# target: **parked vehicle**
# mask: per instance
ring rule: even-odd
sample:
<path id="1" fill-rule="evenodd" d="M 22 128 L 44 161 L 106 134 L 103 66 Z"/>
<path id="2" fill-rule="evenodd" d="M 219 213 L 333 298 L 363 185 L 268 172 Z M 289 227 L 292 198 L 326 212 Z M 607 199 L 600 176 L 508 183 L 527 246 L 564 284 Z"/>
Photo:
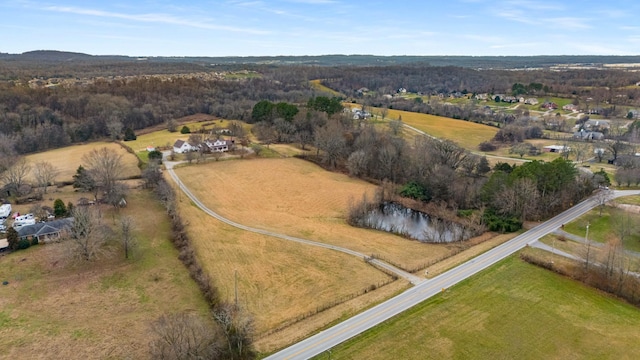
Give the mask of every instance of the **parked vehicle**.
<path id="1" fill-rule="evenodd" d="M 0 205 L 0 223 L 4 222 L 11 214 L 12 209 L 11 204 L 7 204 L 9 203 Z"/>
<path id="2" fill-rule="evenodd" d="M 33 225 L 36 224 L 36 220 L 33 218 L 29 219 L 25 219 L 21 221 L 14 221 L 14 223 L 12 225 L 13 228 L 17 230 L 23 226 Z"/>

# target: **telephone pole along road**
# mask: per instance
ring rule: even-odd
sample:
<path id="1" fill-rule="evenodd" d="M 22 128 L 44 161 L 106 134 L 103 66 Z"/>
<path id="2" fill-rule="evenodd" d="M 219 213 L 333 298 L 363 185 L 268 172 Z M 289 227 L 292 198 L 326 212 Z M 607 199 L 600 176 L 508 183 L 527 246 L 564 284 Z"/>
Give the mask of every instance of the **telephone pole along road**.
<path id="1" fill-rule="evenodd" d="M 497 247 L 444 273 L 430 280 L 421 283 L 397 296 L 386 301 L 345 321 L 270 356 L 264 359 L 272 360 L 279 359 L 307 359 L 320 354 L 349 339 L 416 305 L 498 262 L 558 228 L 584 214 L 600 204 L 592 197 L 549 220 Z M 614 191 L 614 198 L 624 196 L 640 194 L 640 191 Z"/>

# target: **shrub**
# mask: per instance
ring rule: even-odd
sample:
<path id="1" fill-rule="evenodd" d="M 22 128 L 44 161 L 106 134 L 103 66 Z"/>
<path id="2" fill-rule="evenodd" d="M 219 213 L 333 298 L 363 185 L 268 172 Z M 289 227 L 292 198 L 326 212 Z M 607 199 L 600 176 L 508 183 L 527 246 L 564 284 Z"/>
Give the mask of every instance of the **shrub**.
<path id="1" fill-rule="evenodd" d="M 411 181 L 403 186 L 400 192 L 400 195 L 418 200 L 427 202 L 431 200 L 431 195 L 429 189 L 418 183 L 414 181 Z"/>
<path id="2" fill-rule="evenodd" d="M 16 249 L 19 250 L 21 250 L 29 248 L 31 245 L 30 241 L 26 239 L 22 239 L 18 241 Z"/>
<path id="3" fill-rule="evenodd" d="M 517 231 L 522 228 L 522 223 L 520 220 L 513 216 L 496 214 L 493 210 L 489 209 L 484 213 L 483 220 L 490 231 L 494 231 L 503 233 L 506 232 L 513 232 Z"/>
<path id="4" fill-rule="evenodd" d="M 137 138 L 134 131 L 130 128 L 126 128 L 124 137 L 124 141 L 129 141 L 136 140 Z"/>
<path id="5" fill-rule="evenodd" d="M 161 152 L 157 150 L 153 150 L 148 153 L 148 157 L 150 161 L 156 160 L 154 161 L 159 161 L 161 160 L 163 155 L 162 152 Z"/>
<path id="6" fill-rule="evenodd" d="M 479 144 L 479 150 L 482 151 L 487 152 L 494 151 L 498 148 L 492 142 L 486 141 Z"/>
<path id="7" fill-rule="evenodd" d="M 40 244 L 39 243 L 39 238 L 36 236 L 34 236 L 31 241 L 31 246 L 36 245 Z"/>
<path id="8" fill-rule="evenodd" d="M 187 125 L 183 126 L 180 132 L 182 133 L 180 134 L 187 134 L 191 133 L 190 129 L 186 126 Z"/>

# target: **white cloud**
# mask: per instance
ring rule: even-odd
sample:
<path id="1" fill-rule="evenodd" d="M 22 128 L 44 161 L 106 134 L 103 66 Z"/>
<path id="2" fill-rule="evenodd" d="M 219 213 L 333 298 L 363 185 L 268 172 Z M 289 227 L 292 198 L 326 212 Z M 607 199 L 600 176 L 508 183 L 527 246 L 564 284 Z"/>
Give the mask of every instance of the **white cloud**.
<path id="1" fill-rule="evenodd" d="M 213 30 L 219 30 L 232 32 L 245 33 L 256 35 L 264 35 L 270 33 L 267 31 L 247 28 L 243 28 L 216 24 L 210 22 L 197 19 L 189 19 L 166 14 L 155 13 L 137 14 L 132 14 L 120 13 L 93 9 L 59 6 L 50 6 L 42 8 L 42 10 L 64 13 L 68 13 L 80 15 L 85 15 L 108 18 L 114 18 L 140 22 L 159 23 L 183 26 Z"/>

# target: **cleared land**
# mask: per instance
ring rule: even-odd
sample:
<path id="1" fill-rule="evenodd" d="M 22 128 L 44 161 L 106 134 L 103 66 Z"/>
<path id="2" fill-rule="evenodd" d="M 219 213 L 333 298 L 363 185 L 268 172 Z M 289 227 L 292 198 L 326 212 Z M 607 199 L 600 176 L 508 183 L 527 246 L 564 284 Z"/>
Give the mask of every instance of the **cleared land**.
<path id="1" fill-rule="evenodd" d="M 263 334 L 267 331 L 288 324 L 294 319 L 340 299 L 359 293 L 373 285 L 377 286 L 390 280 L 388 276 L 368 265 L 361 259 L 333 251 L 290 242 L 244 231 L 226 225 L 212 218 L 193 205 L 186 196 L 179 196 L 179 212 L 187 224 L 187 231 L 193 242 L 196 253 L 206 271 L 211 275 L 220 291 L 223 300 L 234 301 L 235 271 L 238 275 L 238 295 L 240 304 L 248 309 L 254 316 L 258 335 Z M 229 204 L 234 207 L 247 207 L 240 199 Z M 209 181 L 208 188 L 216 185 Z M 257 216 L 260 209 L 254 209 Z"/>
<path id="2" fill-rule="evenodd" d="M 315 79 L 317 80 L 313 80 L 309 81 L 312 87 L 317 90 L 323 92 L 325 92 L 338 97 L 342 96 L 343 95 L 339 92 L 325 86 L 321 84 L 322 79 Z"/>
<path id="3" fill-rule="evenodd" d="M 395 359 L 470 359 L 513 358 L 521 359 L 576 358 L 600 359 L 605 358 L 624 358 L 631 359 L 640 357 L 640 344 L 637 340 L 640 323 L 640 312 L 637 308 L 576 282 L 524 262 L 513 256 L 408 311 L 342 345 L 332 349 L 331 359 L 388 359 L 391 348 Z M 323 354 L 317 359 L 326 359 L 328 354 Z"/>
<path id="4" fill-rule="evenodd" d="M 178 259 L 178 253 L 169 241 L 170 231 L 165 211 L 147 192 L 137 191 L 128 196 L 128 206 L 120 212 L 134 217 L 138 229 L 136 233 L 140 248 L 134 259 L 126 261 L 115 245 L 113 256 L 89 264 L 71 265 L 65 258 L 62 244 L 40 245 L 0 257 L 0 281 L 9 281 L 8 285 L 0 286 L 0 358 L 13 359 L 59 358 L 64 359 L 148 358 L 148 344 L 151 338 L 150 323 L 165 313 L 189 311 L 208 316 L 208 308 L 199 291 Z M 109 224 L 115 216 L 106 206 L 103 213 Z M 59 194 L 64 199 L 83 196 L 77 193 Z"/>
<path id="5" fill-rule="evenodd" d="M 463 147 L 472 150 L 477 150 L 479 143 L 492 139 L 499 129 L 493 127 L 481 124 L 438 116 L 405 111 L 393 110 L 388 110 L 386 117 L 388 119 L 397 119 L 401 116 L 404 123 L 423 131 L 428 134 L 439 138 L 451 140 Z M 379 109 L 373 111 L 379 113 Z"/>
<path id="6" fill-rule="evenodd" d="M 290 235 L 342 246 L 367 254 L 379 254 L 405 268 L 413 268 L 449 254 L 453 246 L 425 244 L 405 239 L 385 232 L 351 227 L 345 221 L 350 199 L 360 200 L 365 193 L 372 194 L 375 189 L 374 185 L 340 174 L 329 172 L 311 163 L 295 158 L 281 159 L 255 159 L 240 161 L 226 161 L 177 168 L 176 172 L 196 196 L 211 209 L 232 220 L 248 225 Z"/>
<path id="7" fill-rule="evenodd" d="M 27 161 L 32 165 L 38 162 L 45 161 L 51 163 L 59 172 L 55 181 L 72 181 L 77 169 L 82 163 L 82 157 L 95 149 L 99 149 L 105 147 L 115 150 L 118 154 L 122 155 L 122 160 L 124 165 L 123 174 L 124 177 L 139 175 L 140 171 L 137 166 L 138 162 L 137 158 L 133 155 L 129 153 L 121 146 L 116 143 L 99 142 L 81 145 L 76 145 L 58 149 L 51 150 L 46 152 L 33 154 L 26 156 Z"/>

